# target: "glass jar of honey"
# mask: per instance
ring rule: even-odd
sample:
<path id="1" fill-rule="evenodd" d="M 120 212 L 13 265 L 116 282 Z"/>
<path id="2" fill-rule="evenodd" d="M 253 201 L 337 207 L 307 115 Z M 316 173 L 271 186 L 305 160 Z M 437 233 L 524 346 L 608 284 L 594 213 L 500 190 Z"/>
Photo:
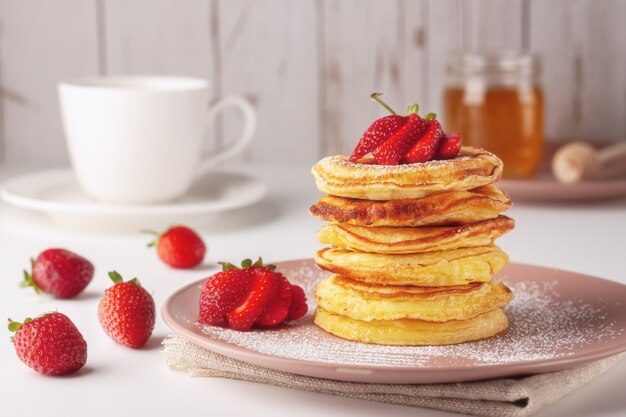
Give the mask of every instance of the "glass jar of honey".
<path id="1" fill-rule="evenodd" d="M 444 111 L 446 131 L 455 131 L 461 133 L 464 145 L 484 148 L 494 153 L 504 161 L 504 176 L 508 178 L 520 178 L 529 177 L 534 174 L 543 154 L 543 113 L 544 101 L 542 91 L 538 84 L 538 63 L 533 55 L 514 52 L 499 52 L 480 54 L 452 54 L 448 62 L 446 88 L 444 92 Z"/>

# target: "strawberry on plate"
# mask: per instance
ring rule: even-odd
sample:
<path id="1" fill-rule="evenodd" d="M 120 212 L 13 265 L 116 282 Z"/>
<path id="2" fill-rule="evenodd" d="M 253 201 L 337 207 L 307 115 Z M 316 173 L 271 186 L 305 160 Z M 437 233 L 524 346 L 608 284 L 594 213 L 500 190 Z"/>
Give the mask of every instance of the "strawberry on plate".
<path id="1" fill-rule="evenodd" d="M 161 260 L 167 264 L 175 268 L 191 268 L 196 266 L 202 262 L 206 253 L 206 246 L 200 236 L 194 230 L 185 226 L 179 225 L 168 228 L 165 232 L 159 234 L 152 231 L 145 232 L 157 235 L 157 239 L 149 243 L 148 247 L 156 246 L 158 255 Z"/>
<path id="2" fill-rule="evenodd" d="M 248 259 L 244 260 L 239 267 L 229 263 L 221 263 L 223 270 L 209 277 L 204 284 L 201 292 L 199 304 L 199 322 L 206 324 L 223 324 L 235 330 L 250 330 L 253 326 L 268 328 L 275 327 L 288 320 L 296 320 L 302 317 L 308 309 L 305 296 L 301 288 L 290 283 L 285 276 L 275 270 L 275 265 L 264 265 L 260 257 L 255 263 Z"/>
<path id="3" fill-rule="evenodd" d="M 155 322 L 155 304 L 152 297 L 140 284 L 136 277 L 125 283 L 118 272 L 109 272 L 109 276 L 115 284 L 106 290 L 98 305 L 98 319 L 106 334 L 118 343 L 133 348 L 138 348 L 144 345 L 151 336 Z"/>
<path id="4" fill-rule="evenodd" d="M 16 334 L 11 338 L 17 355 L 22 362 L 35 371 L 48 375 L 60 375 L 69 374 L 77 371 L 85 365 L 87 358 L 87 344 L 83 337 L 72 321 L 62 313 L 54 312 L 44 314 L 33 319 L 28 318 L 21 322 L 16 322 L 9 319 L 8 329 Z"/>
<path id="5" fill-rule="evenodd" d="M 37 293 L 42 292 L 53 295 L 58 298 L 72 298 L 79 294 L 90 282 L 94 275 L 94 266 L 90 261 L 77 254 L 65 249 L 53 248 L 44 251 L 39 254 L 36 259 L 31 260 L 32 272 L 24 271 L 24 279 L 20 284 L 21 287 L 33 287 Z"/>

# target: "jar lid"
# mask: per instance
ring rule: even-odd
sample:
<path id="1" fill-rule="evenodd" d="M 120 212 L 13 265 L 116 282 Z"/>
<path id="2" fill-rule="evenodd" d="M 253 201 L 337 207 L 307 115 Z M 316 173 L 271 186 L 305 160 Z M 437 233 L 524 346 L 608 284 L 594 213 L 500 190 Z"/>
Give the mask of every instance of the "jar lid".
<path id="1" fill-rule="evenodd" d="M 451 72 L 464 75 L 493 74 L 507 74 L 514 73 L 526 75 L 535 75 L 539 70 L 539 66 L 537 57 L 531 54 L 514 51 L 491 51 L 482 53 L 474 53 L 456 52 L 449 55 L 447 68 Z"/>

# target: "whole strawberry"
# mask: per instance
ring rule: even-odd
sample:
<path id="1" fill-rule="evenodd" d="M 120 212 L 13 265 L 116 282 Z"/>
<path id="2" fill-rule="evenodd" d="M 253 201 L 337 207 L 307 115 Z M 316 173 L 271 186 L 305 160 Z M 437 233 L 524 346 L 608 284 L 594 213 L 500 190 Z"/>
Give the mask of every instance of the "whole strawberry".
<path id="1" fill-rule="evenodd" d="M 33 319 L 28 318 L 22 323 L 9 320 L 9 330 L 16 333 L 12 338 L 16 353 L 20 360 L 35 371 L 48 375 L 61 375 L 76 372 L 85 365 L 87 357 L 87 344 L 79 331 L 70 319 L 62 313 L 55 312 L 42 315 Z"/>
<path id="2" fill-rule="evenodd" d="M 150 243 L 149 247 L 156 246 L 158 255 L 161 260 L 167 264 L 175 268 L 191 268 L 199 264 L 203 261 L 206 251 L 206 247 L 203 241 L 198 234 L 191 229 L 185 226 L 173 226 L 157 237 L 157 240 Z"/>
<path id="3" fill-rule="evenodd" d="M 94 276 L 94 267 L 91 262 L 79 255 L 64 249 L 52 248 L 44 251 L 38 255 L 36 259 L 31 261 L 32 267 L 32 272 L 24 271 L 24 279 L 19 286 L 26 287 L 33 287 L 37 293 L 42 292 L 51 294 L 58 298 L 72 298 L 79 294 L 87 286 Z"/>
<path id="4" fill-rule="evenodd" d="M 254 264 L 249 258 L 241 262 L 241 268 L 229 263 L 222 263 L 223 271 L 215 274 L 208 278 L 201 291 L 199 311 L 199 322 L 207 324 L 217 324 L 224 323 L 229 327 L 236 330 L 248 330 L 255 326 L 268 328 L 277 326 L 288 320 L 296 320 L 302 317 L 308 309 L 302 289 L 296 285 L 290 284 L 286 278 L 280 273 L 275 271 L 275 265 L 264 265 L 260 257 Z"/>
<path id="5" fill-rule="evenodd" d="M 109 276 L 115 284 L 106 290 L 98 305 L 98 319 L 106 334 L 118 343 L 133 348 L 138 348 L 144 345 L 151 336 L 155 322 L 155 304 L 152 297 L 140 284 L 136 277 L 125 283 L 118 272 L 109 272 Z"/>

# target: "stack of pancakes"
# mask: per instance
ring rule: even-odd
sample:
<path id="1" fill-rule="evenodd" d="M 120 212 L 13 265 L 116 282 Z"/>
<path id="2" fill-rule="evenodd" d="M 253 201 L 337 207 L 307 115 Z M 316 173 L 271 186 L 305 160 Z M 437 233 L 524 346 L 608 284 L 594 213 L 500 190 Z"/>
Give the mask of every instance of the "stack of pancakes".
<path id="1" fill-rule="evenodd" d="M 327 157 L 318 162 L 312 169 L 319 190 L 328 194 L 311 207 L 310 214 L 329 223 L 320 229 L 317 236 L 320 242 L 332 246 L 318 251 L 315 263 L 333 273 L 316 287 L 317 306 L 315 323 L 328 332 L 347 339 L 368 343 L 403 345 L 437 345 L 458 343 L 490 337 L 506 329 L 509 321 L 502 309 L 513 297 L 510 289 L 491 277 L 506 265 L 509 257 L 492 242 L 514 227 L 514 220 L 501 214 L 512 205 L 508 196 L 494 185 L 502 174 L 502 163 L 494 154 L 465 146 L 455 159 L 396 166 L 376 165 L 372 159 L 363 159 L 356 163 L 349 162 L 345 156 Z"/>

